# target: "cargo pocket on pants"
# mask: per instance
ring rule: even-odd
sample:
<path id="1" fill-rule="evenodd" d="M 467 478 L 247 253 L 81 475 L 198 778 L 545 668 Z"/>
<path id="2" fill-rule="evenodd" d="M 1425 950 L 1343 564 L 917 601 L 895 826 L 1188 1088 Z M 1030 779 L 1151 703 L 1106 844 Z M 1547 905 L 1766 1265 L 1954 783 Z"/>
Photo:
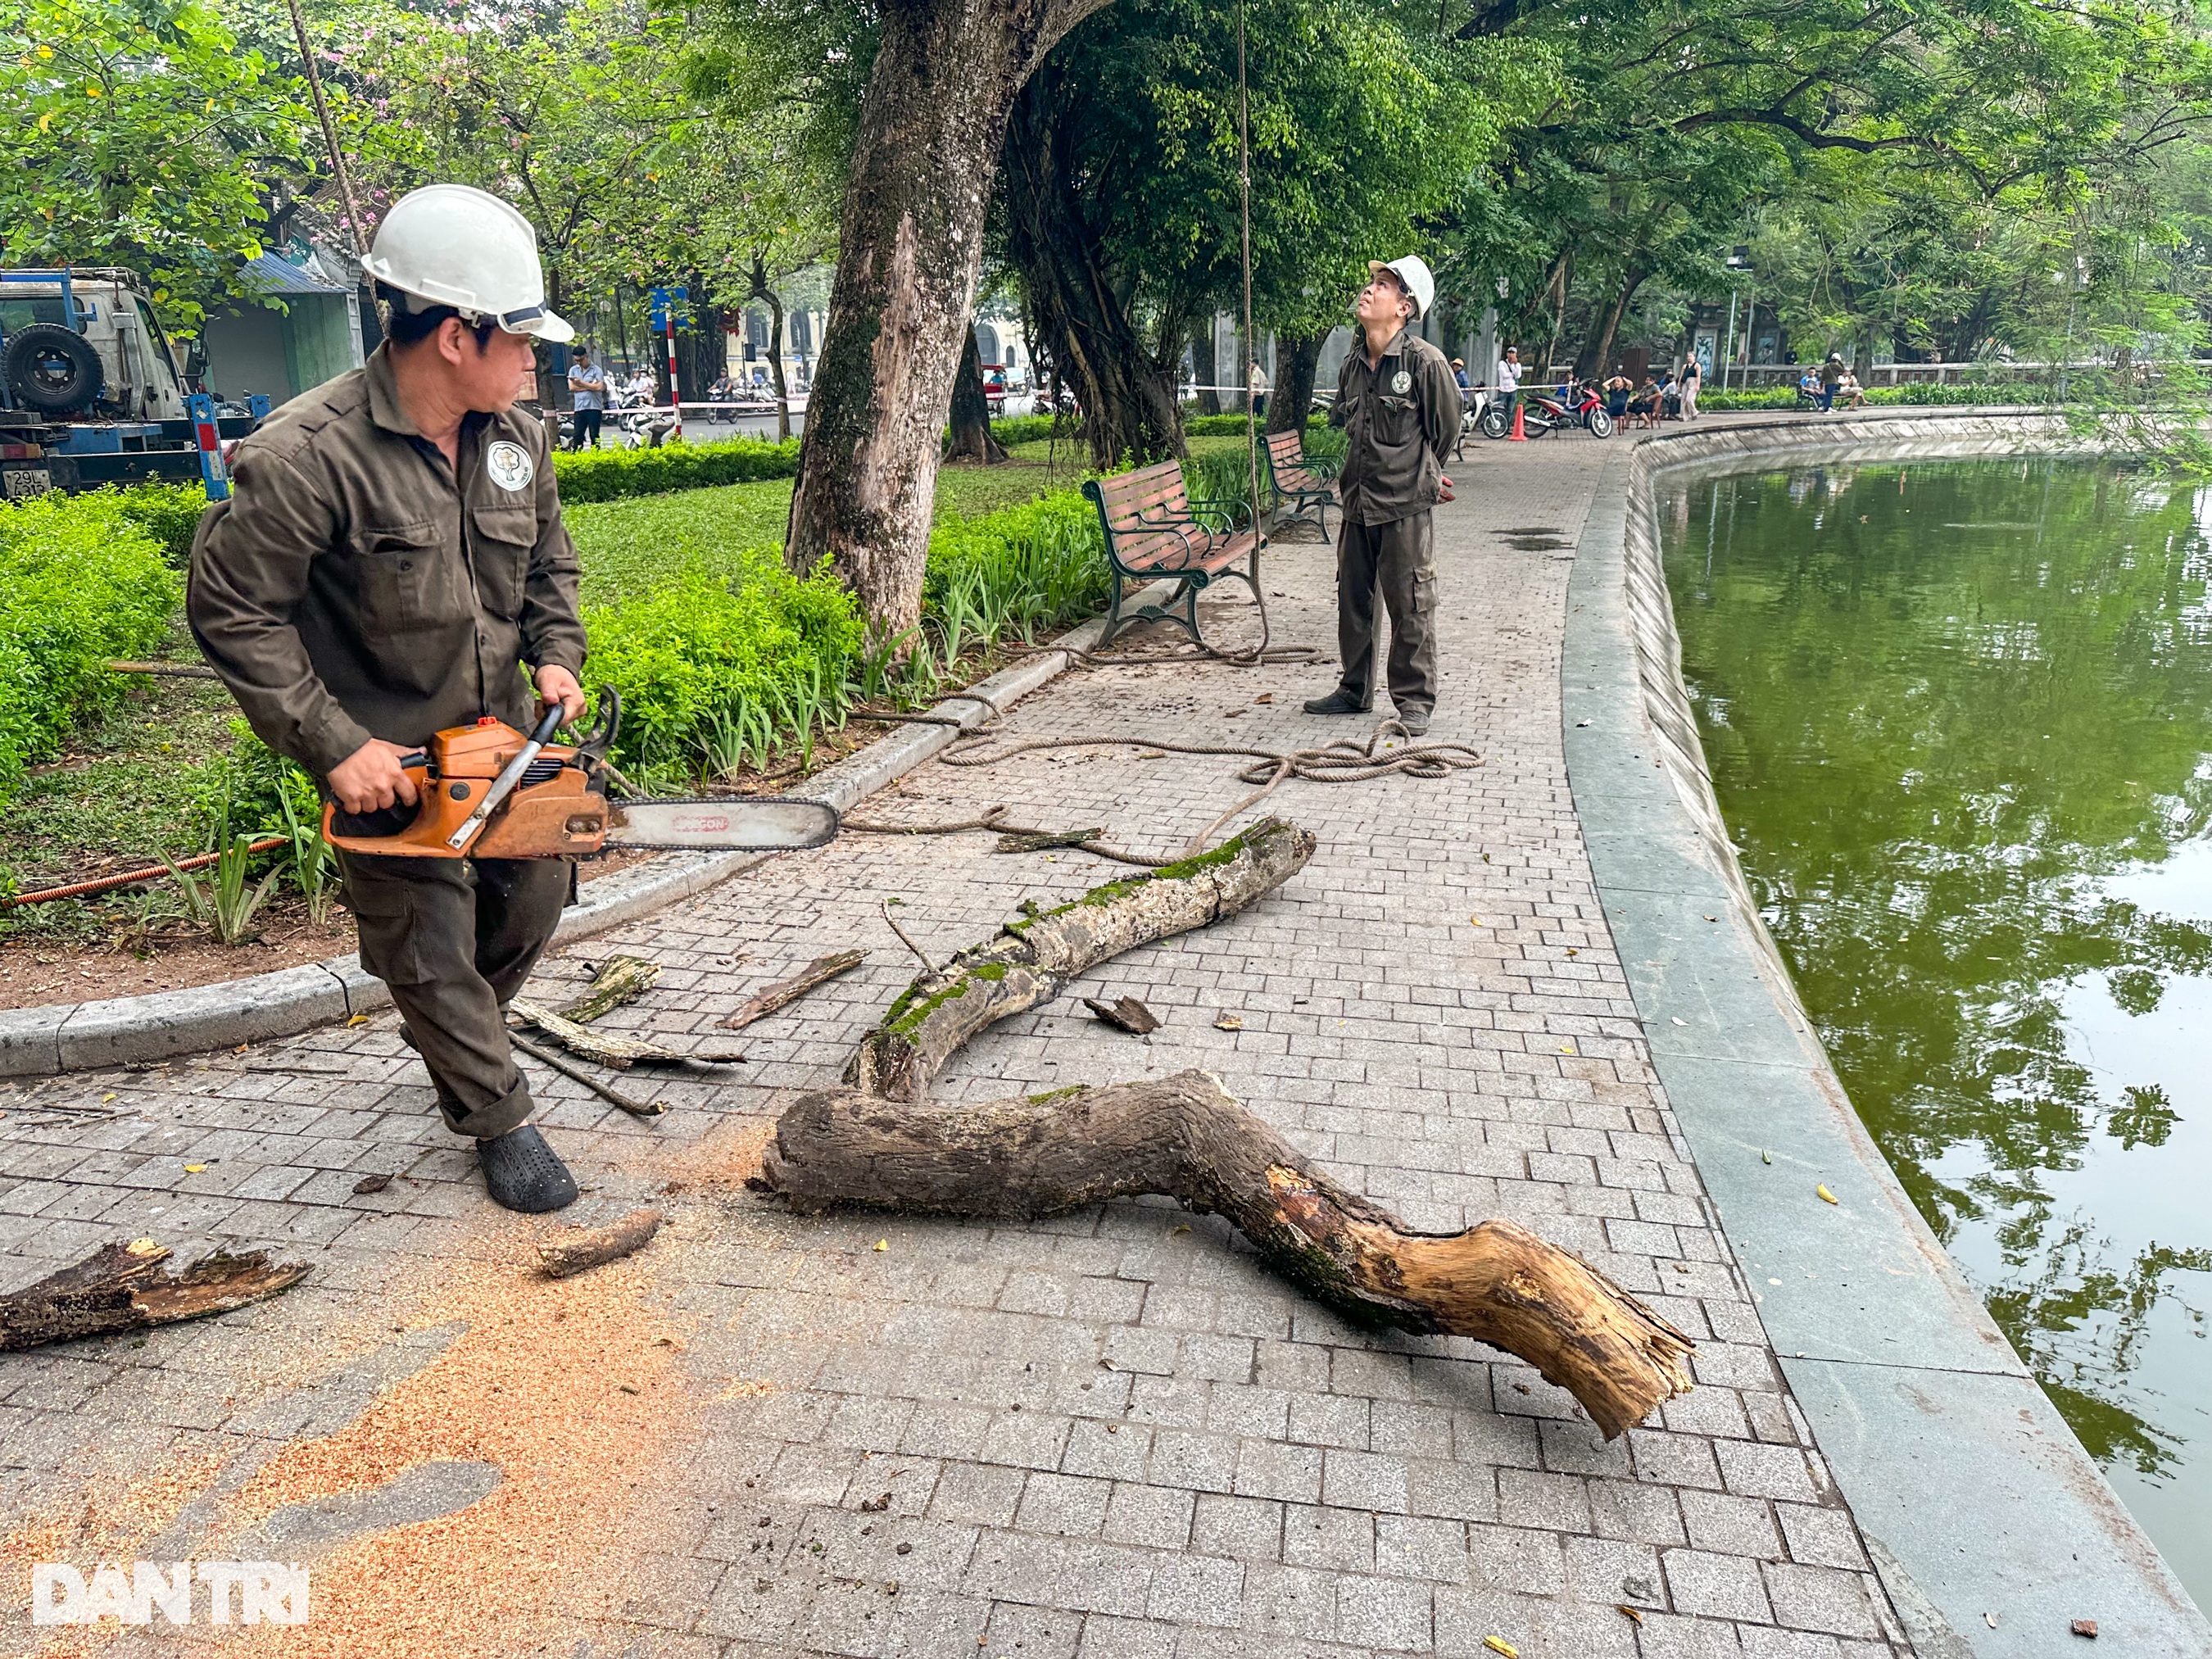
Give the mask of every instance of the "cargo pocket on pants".
<path id="1" fill-rule="evenodd" d="M 359 954 L 363 969 L 388 984 L 414 985 L 424 982 L 428 976 L 416 939 L 416 917 L 410 883 L 372 878 L 345 882 L 346 903 L 355 916 Z"/>

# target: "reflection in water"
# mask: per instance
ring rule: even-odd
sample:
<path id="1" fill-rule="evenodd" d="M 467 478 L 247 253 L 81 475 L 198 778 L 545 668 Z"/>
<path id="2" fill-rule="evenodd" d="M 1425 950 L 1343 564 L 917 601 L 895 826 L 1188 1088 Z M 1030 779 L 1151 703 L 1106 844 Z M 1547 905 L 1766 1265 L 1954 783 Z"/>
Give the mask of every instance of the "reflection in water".
<path id="1" fill-rule="evenodd" d="M 2212 1073 L 2202 1034 L 2212 1029 L 2212 493 L 2085 463 L 2008 461 L 1801 471 L 1696 484 L 1666 517 L 1666 561 L 1688 681 L 1717 793 L 1756 896 L 1856 1106 L 1923 1213 L 1981 1289 L 1994 1316 L 2201 1603 L 2212 1603 Z"/>

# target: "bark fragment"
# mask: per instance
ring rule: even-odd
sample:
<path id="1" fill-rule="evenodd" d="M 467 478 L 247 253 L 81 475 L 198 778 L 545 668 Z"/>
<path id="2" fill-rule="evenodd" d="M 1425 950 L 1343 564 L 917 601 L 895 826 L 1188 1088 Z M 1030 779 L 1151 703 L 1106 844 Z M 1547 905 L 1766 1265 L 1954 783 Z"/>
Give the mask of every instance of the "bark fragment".
<path id="1" fill-rule="evenodd" d="M 179 1272 L 164 1272 L 162 1265 L 173 1254 L 150 1238 L 106 1245 L 89 1257 L 0 1299 L 0 1352 L 21 1351 L 50 1343 L 148 1328 L 233 1310 L 288 1288 L 307 1274 L 305 1264 L 270 1263 L 265 1252 L 212 1254 Z"/>
<path id="2" fill-rule="evenodd" d="M 659 964 L 641 957 L 618 955 L 609 957 L 598 967 L 586 994 L 559 1012 L 567 1020 L 586 1025 L 618 1006 L 635 1000 L 656 981 L 661 969 Z"/>
<path id="3" fill-rule="evenodd" d="M 1162 1023 L 1143 1002 L 1133 997 L 1123 996 L 1110 1005 L 1088 997 L 1084 1000 L 1085 1005 L 1103 1023 L 1130 1034 L 1142 1036 L 1160 1029 Z"/>
<path id="4" fill-rule="evenodd" d="M 653 1238 L 663 1223 L 661 1212 L 648 1208 L 635 1210 L 608 1226 L 594 1228 L 563 1228 L 553 1230 L 538 1244 L 538 1253 L 546 1276 L 558 1279 L 633 1254 Z"/>
<path id="5" fill-rule="evenodd" d="M 1028 1220 L 1122 1197 L 1159 1193 L 1231 1221 L 1273 1267 L 1325 1304 L 1365 1325 L 1471 1337 L 1519 1355 L 1576 1397 L 1609 1439 L 1690 1386 L 1688 1337 L 1586 1264 L 1509 1220 L 1490 1220 L 1455 1235 L 1424 1235 L 1320 1173 L 1208 1073 L 1189 1070 L 1163 1079 L 1004 1099 L 967 1107 L 913 1109 L 854 1091 L 830 1090 L 803 1096 L 780 1119 L 757 1183 L 805 1213 L 842 1204 L 1011 1221 Z"/>

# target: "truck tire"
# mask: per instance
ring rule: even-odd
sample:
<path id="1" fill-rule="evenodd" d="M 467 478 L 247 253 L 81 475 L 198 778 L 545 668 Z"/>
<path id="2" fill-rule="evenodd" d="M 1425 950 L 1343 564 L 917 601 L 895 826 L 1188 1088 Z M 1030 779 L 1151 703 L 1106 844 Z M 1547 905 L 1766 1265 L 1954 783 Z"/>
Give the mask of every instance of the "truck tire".
<path id="1" fill-rule="evenodd" d="M 72 330 L 57 324 L 32 324 L 8 336 L 3 373 L 12 394 L 30 408 L 46 415 L 58 416 L 88 410 L 102 385 L 103 374 L 97 353 L 83 337 Z"/>

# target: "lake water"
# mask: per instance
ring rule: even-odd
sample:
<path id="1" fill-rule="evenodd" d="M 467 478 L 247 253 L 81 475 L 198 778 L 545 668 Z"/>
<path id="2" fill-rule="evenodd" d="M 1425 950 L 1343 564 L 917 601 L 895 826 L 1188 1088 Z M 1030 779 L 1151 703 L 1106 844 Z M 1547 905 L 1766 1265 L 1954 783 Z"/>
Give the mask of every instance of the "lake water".
<path id="1" fill-rule="evenodd" d="M 2009 460 L 1831 468 L 1726 477 L 1685 486 L 1662 502 L 1665 559 L 1689 687 L 1719 800 L 1755 895 L 1855 1106 L 1913 1199 L 2061 1411 L 2201 1605 L 2212 1608 L 2212 490 L 2081 462 Z"/>

